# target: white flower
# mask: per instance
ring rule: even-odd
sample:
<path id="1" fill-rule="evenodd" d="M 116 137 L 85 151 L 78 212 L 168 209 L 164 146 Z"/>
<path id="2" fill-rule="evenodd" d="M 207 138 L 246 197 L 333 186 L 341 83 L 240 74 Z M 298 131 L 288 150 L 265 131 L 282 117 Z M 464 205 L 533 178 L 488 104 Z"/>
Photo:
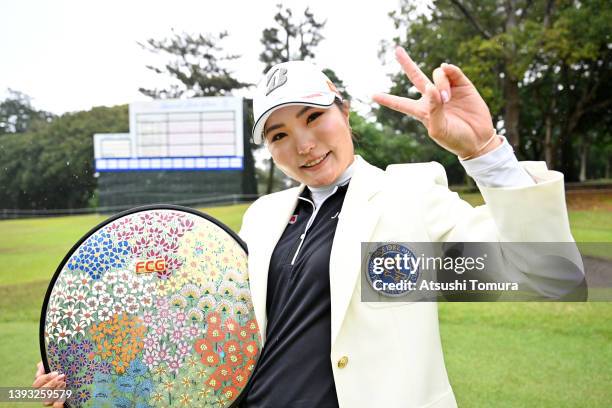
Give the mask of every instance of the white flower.
<path id="1" fill-rule="evenodd" d="M 73 331 L 74 335 L 81 334 L 79 335 L 84 335 L 84 333 L 85 325 L 81 323 L 81 320 L 80 322 L 74 325 L 74 329 Z"/>
<path id="2" fill-rule="evenodd" d="M 98 320 L 105 321 L 111 318 L 112 314 L 110 308 L 108 307 L 103 307 L 97 312 L 98 318 Z"/>
<path id="3" fill-rule="evenodd" d="M 83 324 L 83 326 L 87 326 L 91 324 L 94 318 L 94 312 L 90 310 L 82 310 L 82 312 L 80 316 L 80 319 L 79 324 Z"/>
<path id="4" fill-rule="evenodd" d="M 116 284 L 118 280 L 117 274 L 115 273 L 108 273 L 104 276 L 104 280 L 105 280 L 107 284 L 112 285 Z"/>
<path id="5" fill-rule="evenodd" d="M 140 307 L 139 306 L 137 303 L 133 303 L 135 304 L 130 304 L 126 306 L 128 313 L 132 314 L 136 314 L 138 311 Z"/>
<path id="6" fill-rule="evenodd" d="M 130 293 L 137 293 L 142 289 L 143 285 L 139 280 L 134 280 L 130 282 L 129 281 L 129 285 Z"/>
<path id="7" fill-rule="evenodd" d="M 136 304 L 137 300 L 135 296 L 131 294 L 130 295 L 124 296 L 122 299 L 122 303 L 125 305 L 129 305 Z"/>
<path id="8" fill-rule="evenodd" d="M 73 305 L 69 305 L 63 309 L 63 315 L 64 319 L 67 319 L 75 323 L 77 315 L 80 310 Z"/>
<path id="9" fill-rule="evenodd" d="M 96 295 L 98 295 L 102 294 L 106 292 L 106 285 L 104 282 L 97 280 L 92 286 L 92 293 Z"/>
<path id="10" fill-rule="evenodd" d="M 103 294 L 103 295 L 99 297 L 99 299 L 100 305 L 105 306 L 109 308 L 111 308 L 114 302 L 113 301 L 112 297 L 108 294 Z"/>
<path id="11" fill-rule="evenodd" d="M 151 296 L 145 296 L 141 298 L 141 304 L 146 307 L 152 306 L 153 302 L 153 300 Z"/>
<path id="12" fill-rule="evenodd" d="M 74 291 L 75 305 L 84 304 L 87 298 L 85 290 L 81 288 Z"/>
<path id="13" fill-rule="evenodd" d="M 56 335 L 57 335 L 59 342 L 63 341 L 67 342 L 69 337 L 73 336 L 73 332 L 67 327 L 63 325 L 59 325 L 58 328 Z"/>
<path id="14" fill-rule="evenodd" d="M 119 314 L 123 312 L 124 310 L 121 304 L 119 303 L 117 303 L 113 305 L 112 309 L 115 314 Z"/>
<path id="15" fill-rule="evenodd" d="M 129 284 L 129 280 L 130 281 L 132 276 L 127 271 L 123 271 L 121 272 L 120 272 L 118 277 L 121 282 Z"/>
<path id="16" fill-rule="evenodd" d="M 127 290 L 125 287 L 125 286 L 119 284 L 115 286 L 113 290 L 113 295 L 117 298 L 121 299 L 122 298 L 127 294 Z"/>
<path id="17" fill-rule="evenodd" d="M 88 299 L 87 297 L 86 303 L 85 303 L 88 309 L 94 310 L 98 307 L 99 303 L 98 299 L 94 297 L 89 297 Z"/>

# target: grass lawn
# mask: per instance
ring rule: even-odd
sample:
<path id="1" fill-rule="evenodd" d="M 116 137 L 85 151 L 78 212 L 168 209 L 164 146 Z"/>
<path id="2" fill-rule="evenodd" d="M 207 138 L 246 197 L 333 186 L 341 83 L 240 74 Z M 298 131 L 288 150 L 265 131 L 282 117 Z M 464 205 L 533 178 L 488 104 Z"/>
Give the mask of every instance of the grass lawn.
<path id="1" fill-rule="evenodd" d="M 475 407 L 575 407 L 608 407 L 612 398 L 610 387 L 612 379 L 612 303 L 456 303 L 440 305 L 440 324 L 448 372 L 460 406 Z M 0 221 L 0 343 L 0 386 L 26 386 L 31 384 L 36 362 L 40 359 L 38 348 L 38 324 L 43 297 L 50 278 L 64 255 L 81 236 L 106 217 L 91 215 L 40 219 Z M 610 211 L 582 210 L 569 212 L 572 230 L 577 240 L 612 242 L 612 219 Z M 221 220 L 233 229 L 238 231 L 246 204 L 203 210 Z M 481 199 L 478 195 L 464 195 L 468 201 L 477 205 Z M 13 406 L 24 407 L 31 406 L 21 403 Z"/>

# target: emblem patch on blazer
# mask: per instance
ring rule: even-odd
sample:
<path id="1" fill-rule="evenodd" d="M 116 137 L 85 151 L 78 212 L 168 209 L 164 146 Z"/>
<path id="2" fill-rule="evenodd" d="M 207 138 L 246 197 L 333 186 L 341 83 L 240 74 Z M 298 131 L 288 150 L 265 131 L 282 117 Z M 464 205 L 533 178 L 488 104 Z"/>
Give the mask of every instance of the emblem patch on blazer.
<path id="1" fill-rule="evenodd" d="M 295 215 L 292 215 L 289 221 L 289 224 L 295 224 L 296 220 L 297 222 L 298 214 L 293 214 Z"/>
<path id="2" fill-rule="evenodd" d="M 419 262 L 413 251 L 406 246 L 394 243 L 379 246 L 370 256 L 367 265 L 367 277 L 368 281 L 374 290 L 382 295 L 392 297 L 402 296 L 415 289 L 415 286 L 420 274 Z"/>

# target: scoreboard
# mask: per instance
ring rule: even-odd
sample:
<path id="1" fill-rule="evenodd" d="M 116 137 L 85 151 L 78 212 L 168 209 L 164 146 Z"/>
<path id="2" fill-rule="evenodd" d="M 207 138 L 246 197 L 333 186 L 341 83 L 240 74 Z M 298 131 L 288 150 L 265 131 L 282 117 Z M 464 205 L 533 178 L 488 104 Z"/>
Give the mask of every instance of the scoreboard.
<path id="1" fill-rule="evenodd" d="M 129 107 L 130 133 L 124 134 L 94 134 L 94 148 L 95 168 L 97 172 L 113 172 L 155 170 L 242 170 L 244 166 L 243 121 L 243 100 L 239 97 L 203 97 L 190 99 L 160 100 L 132 103 Z"/>

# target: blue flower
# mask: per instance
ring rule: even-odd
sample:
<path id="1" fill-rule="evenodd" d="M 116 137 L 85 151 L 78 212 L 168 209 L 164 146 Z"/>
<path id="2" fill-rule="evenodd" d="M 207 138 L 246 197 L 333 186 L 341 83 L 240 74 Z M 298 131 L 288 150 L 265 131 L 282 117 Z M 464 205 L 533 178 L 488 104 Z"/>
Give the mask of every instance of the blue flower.
<path id="1" fill-rule="evenodd" d="M 132 406 L 132 402 L 128 399 L 124 397 L 116 397 L 114 400 L 114 406 L 117 408 L 131 408 Z"/>
<path id="2" fill-rule="evenodd" d="M 140 358 L 139 358 L 132 361 L 127 371 L 127 373 L 133 376 L 141 376 L 145 374 L 147 370 L 147 368 L 142 362 Z"/>
<path id="3" fill-rule="evenodd" d="M 149 379 L 145 379 L 147 380 L 143 380 L 137 387 L 136 394 L 138 395 L 148 399 L 149 395 L 153 388 L 153 384 L 151 380 Z"/>
<path id="4" fill-rule="evenodd" d="M 111 268 L 119 268 L 124 266 L 126 261 L 126 257 L 130 252 L 129 242 L 125 241 L 121 241 L 117 243 L 113 243 L 110 234 L 104 230 L 100 230 L 89 238 L 81 247 L 78 252 L 73 255 L 67 264 L 68 270 L 81 270 L 87 273 L 93 280 L 98 279 Z"/>
<path id="5" fill-rule="evenodd" d="M 119 377 L 116 383 L 117 389 L 122 392 L 131 393 L 133 392 L 135 385 L 135 381 L 133 377 L 129 375 L 126 374 Z"/>

